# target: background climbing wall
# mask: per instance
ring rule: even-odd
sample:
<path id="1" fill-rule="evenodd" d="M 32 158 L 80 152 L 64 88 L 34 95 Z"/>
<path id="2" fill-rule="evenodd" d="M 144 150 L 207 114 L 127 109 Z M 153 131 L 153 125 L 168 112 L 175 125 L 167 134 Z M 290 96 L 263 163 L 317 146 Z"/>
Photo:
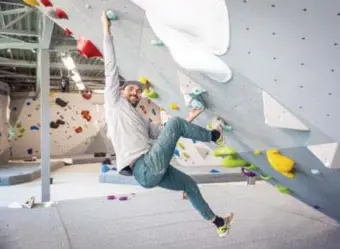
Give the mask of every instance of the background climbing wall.
<path id="1" fill-rule="evenodd" d="M 8 111 L 9 99 L 9 87 L 6 83 L 0 82 L 0 166 L 8 162 L 9 157 L 9 153 L 8 132 L 8 126 L 7 121 L 8 115 L 9 109 Z"/>

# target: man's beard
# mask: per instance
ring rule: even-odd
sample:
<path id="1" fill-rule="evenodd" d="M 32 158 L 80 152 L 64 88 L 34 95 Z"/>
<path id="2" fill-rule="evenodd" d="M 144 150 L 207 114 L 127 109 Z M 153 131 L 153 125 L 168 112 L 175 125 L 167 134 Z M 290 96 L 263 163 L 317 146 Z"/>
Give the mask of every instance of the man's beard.
<path id="1" fill-rule="evenodd" d="M 139 101 L 140 100 L 137 101 L 134 103 L 130 101 L 129 102 L 135 109 L 138 105 Z"/>

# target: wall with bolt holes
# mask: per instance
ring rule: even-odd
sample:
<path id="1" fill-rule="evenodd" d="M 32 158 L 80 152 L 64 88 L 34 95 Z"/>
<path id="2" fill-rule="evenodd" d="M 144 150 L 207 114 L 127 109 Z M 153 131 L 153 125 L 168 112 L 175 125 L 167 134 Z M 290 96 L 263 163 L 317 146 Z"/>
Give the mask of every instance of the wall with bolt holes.
<path id="1" fill-rule="evenodd" d="M 9 85 L 3 82 L 0 82 L 0 166 L 8 162 L 9 157 L 9 153 L 8 132 L 8 122 L 7 124 L 9 113 L 9 109 L 8 108 L 10 99 L 9 98 Z"/>

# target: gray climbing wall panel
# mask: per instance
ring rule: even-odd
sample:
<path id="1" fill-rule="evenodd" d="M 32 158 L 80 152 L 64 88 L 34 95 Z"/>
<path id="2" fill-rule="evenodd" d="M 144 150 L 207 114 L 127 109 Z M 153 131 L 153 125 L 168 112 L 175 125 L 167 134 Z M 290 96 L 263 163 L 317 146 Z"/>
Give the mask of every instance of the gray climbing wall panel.
<path id="1" fill-rule="evenodd" d="M 206 89 L 208 93 L 204 97 L 208 108 L 196 121 L 204 127 L 215 114 L 220 115 L 233 125 L 234 131 L 228 135 L 230 145 L 234 146 L 246 160 L 257 165 L 262 172 L 272 175 L 275 180 L 269 180 L 273 184 L 279 182 L 290 188 L 294 196 L 308 204 L 321 207 L 321 211 L 340 221 L 339 200 L 339 193 L 340 180 L 338 171 L 325 168 L 317 158 L 307 150 L 304 146 L 331 142 L 340 140 L 340 113 L 338 109 L 340 90 L 338 83 L 340 68 L 340 34 L 339 30 L 340 16 L 340 4 L 338 0 L 313 1 L 303 0 L 298 1 L 288 0 L 226 0 L 229 11 L 231 31 L 231 43 L 229 52 L 221 57 L 233 69 L 234 79 L 226 84 L 216 83 L 197 73 L 187 72 L 178 67 L 165 47 L 156 47 L 151 45 L 150 41 L 157 38 L 146 19 L 143 11 L 129 1 L 123 0 L 100 1 L 96 0 L 78 0 L 68 1 L 54 0 L 55 6 L 64 9 L 69 15 L 70 20 L 55 20 L 61 27 L 71 29 L 76 37 L 84 36 L 102 49 L 102 36 L 100 20 L 100 11 L 104 8 L 115 8 L 120 20 L 113 23 L 116 51 L 120 72 L 126 79 L 134 79 L 141 75 L 145 75 L 159 94 L 159 98 L 155 102 L 166 109 L 170 114 L 185 117 L 188 111 L 184 104 L 184 100 L 179 90 L 177 71 L 181 70 Z M 262 95 L 263 89 L 306 125 L 310 131 L 305 132 L 286 129 L 272 128 L 265 124 Z M 297 177 L 290 180 L 280 175 L 272 169 L 264 156 L 255 156 L 248 152 L 255 149 L 264 150 L 273 147 L 280 148 L 283 153 L 293 158 L 297 163 Z M 170 102 L 176 102 L 180 107 L 180 111 L 174 111 L 169 108 Z M 310 169 L 319 169 L 322 173 L 317 176 L 310 173 Z M 88 10 L 85 6 L 86 3 L 92 5 Z M 45 13 L 49 12 L 42 8 Z"/>

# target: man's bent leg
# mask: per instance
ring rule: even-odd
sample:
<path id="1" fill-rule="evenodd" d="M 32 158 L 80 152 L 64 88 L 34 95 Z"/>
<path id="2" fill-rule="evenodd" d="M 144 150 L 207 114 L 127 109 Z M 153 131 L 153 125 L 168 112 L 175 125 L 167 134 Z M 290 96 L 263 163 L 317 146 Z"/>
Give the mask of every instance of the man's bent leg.
<path id="1" fill-rule="evenodd" d="M 214 220 L 215 215 L 206 202 L 203 198 L 199 189 L 195 181 L 189 176 L 173 167 L 173 166 L 169 165 L 168 169 L 158 186 L 167 189 L 179 191 L 185 191 L 191 203 L 198 212 L 202 215 L 204 219 L 209 220 Z"/>
<path id="2" fill-rule="evenodd" d="M 145 161 L 152 169 L 155 174 L 165 174 L 166 170 L 169 165 L 171 160 L 178 141 L 180 137 L 192 139 L 203 142 L 208 142 L 212 141 L 212 132 L 206 129 L 194 124 L 190 123 L 183 119 L 178 117 L 174 117 L 167 122 L 156 142 L 153 146 L 149 152 L 145 157 Z"/>

